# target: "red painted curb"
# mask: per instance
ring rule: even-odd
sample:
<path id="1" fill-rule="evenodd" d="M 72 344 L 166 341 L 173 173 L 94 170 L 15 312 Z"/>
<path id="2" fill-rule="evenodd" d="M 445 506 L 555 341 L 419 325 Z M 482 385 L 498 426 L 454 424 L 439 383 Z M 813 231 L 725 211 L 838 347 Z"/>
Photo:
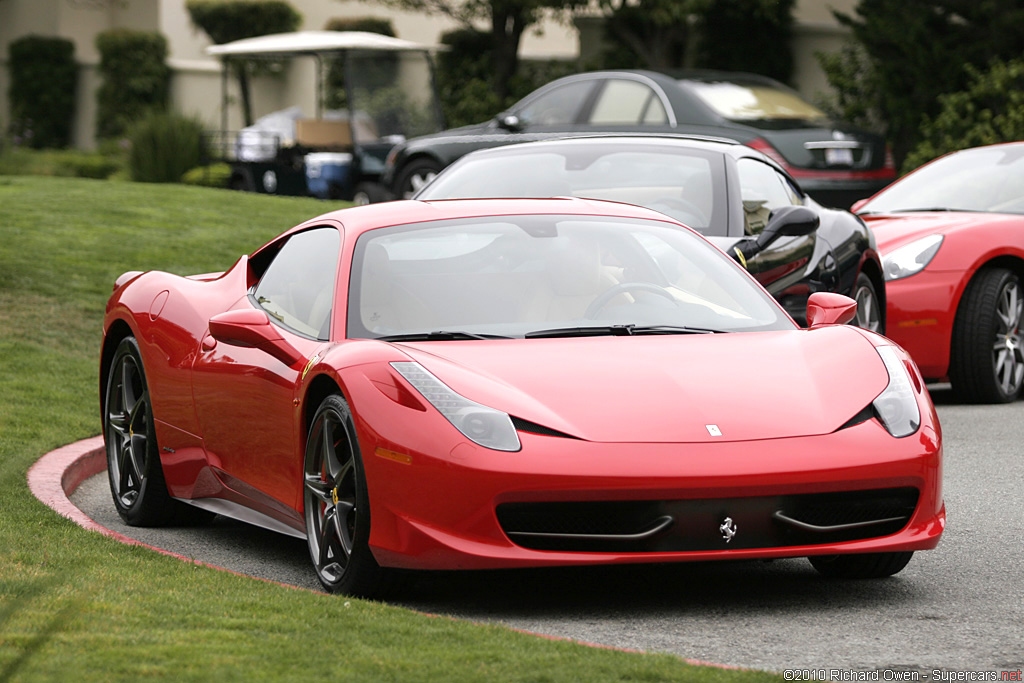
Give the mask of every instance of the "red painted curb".
<path id="1" fill-rule="evenodd" d="M 28 471 L 27 478 L 29 489 L 36 498 L 60 514 L 86 529 L 95 531 L 126 544 L 145 547 L 162 554 L 187 562 L 278 585 L 295 590 L 317 592 L 285 583 L 251 576 L 222 567 L 193 559 L 177 553 L 144 543 L 98 524 L 73 504 L 68 497 L 87 479 L 106 470 L 106 454 L 102 436 L 97 436 L 61 447 L 42 456 Z M 550 640 L 572 642 L 590 647 L 636 653 L 643 653 L 637 650 L 608 646 L 557 636 L 536 633 L 522 629 L 510 628 L 514 631 Z M 745 670 L 741 667 L 718 664 L 691 659 L 681 658 L 686 664 L 722 669 Z M 441 616 L 412 610 L 434 618 Z"/>
<path id="2" fill-rule="evenodd" d="M 94 521 L 72 503 L 69 498 L 83 481 L 106 470 L 106 454 L 102 436 L 97 436 L 62 447 L 43 456 L 28 470 L 27 479 L 29 488 L 35 497 L 58 513 L 86 529 L 98 532 L 125 544 L 145 547 L 154 551 L 186 562 L 252 578 L 296 590 L 308 590 L 285 583 L 251 576 L 216 565 L 196 560 L 177 553 L 142 542 L 107 528 Z"/>
<path id="3" fill-rule="evenodd" d="M 116 534 L 96 523 L 75 506 L 68 498 L 84 480 L 104 470 L 106 466 L 104 445 L 102 437 L 98 436 L 62 447 L 43 456 L 28 471 L 27 479 L 29 488 L 35 497 L 63 516 L 88 529 L 111 535 Z"/>

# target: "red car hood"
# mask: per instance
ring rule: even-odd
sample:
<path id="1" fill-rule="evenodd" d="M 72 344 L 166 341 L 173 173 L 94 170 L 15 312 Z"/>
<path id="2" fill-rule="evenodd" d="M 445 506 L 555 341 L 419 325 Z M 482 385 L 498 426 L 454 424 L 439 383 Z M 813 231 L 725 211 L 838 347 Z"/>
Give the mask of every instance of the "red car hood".
<path id="1" fill-rule="evenodd" d="M 917 213 L 868 215 L 861 216 L 875 235 L 879 252 L 884 254 L 898 247 L 931 234 L 946 234 L 963 228 L 976 227 L 981 223 L 996 225 L 1004 222 L 1019 225 L 1022 217 L 1003 214 L 985 214 L 961 212 L 921 212 Z"/>
<path id="2" fill-rule="evenodd" d="M 436 342 L 399 344 L 413 358 L 463 396 L 531 422 L 587 440 L 603 442 L 701 442 L 763 439 L 832 433 L 866 406 L 888 385 L 888 374 L 869 340 L 854 328 L 838 326 L 805 331 L 668 336 Z M 712 437 L 712 425 L 722 432 Z"/>

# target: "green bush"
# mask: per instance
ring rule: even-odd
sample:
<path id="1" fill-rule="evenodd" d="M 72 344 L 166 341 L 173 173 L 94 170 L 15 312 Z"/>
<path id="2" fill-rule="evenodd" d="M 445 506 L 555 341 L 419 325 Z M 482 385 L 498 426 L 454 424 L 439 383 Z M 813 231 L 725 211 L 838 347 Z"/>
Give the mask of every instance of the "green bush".
<path id="1" fill-rule="evenodd" d="M 378 17 L 336 17 L 328 20 L 325 26 L 325 30 L 338 31 L 358 31 L 375 33 L 392 37 L 396 37 L 396 33 L 390 19 Z"/>
<path id="2" fill-rule="evenodd" d="M 969 65 L 965 67 L 969 75 L 967 90 L 939 96 L 940 112 L 933 118 L 925 118 L 920 130 L 920 142 L 908 155 L 902 167 L 903 172 L 908 172 L 934 158 L 953 151 L 988 144 L 1024 140 L 1024 58 L 1005 62 L 993 60 L 987 71 L 981 71 Z"/>
<path id="3" fill-rule="evenodd" d="M 97 95 L 97 136 L 102 139 L 122 136 L 135 121 L 142 119 L 150 112 L 165 110 L 167 103 L 171 72 L 166 63 L 168 51 L 166 39 L 160 33 L 120 29 L 115 29 L 98 34 L 95 43 L 100 54 L 99 73 L 103 81 Z"/>
<path id="4" fill-rule="evenodd" d="M 245 38 L 297 30 L 301 23 L 301 15 L 285 0 L 187 0 L 186 7 L 193 23 L 209 35 L 215 44 L 221 44 Z"/>
<path id="5" fill-rule="evenodd" d="M 199 186 L 219 188 L 228 188 L 232 170 L 229 164 L 222 162 L 205 166 L 200 166 L 187 171 L 182 177 L 181 182 L 185 184 Z"/>
<path id="6" fill-rule="evenodd" d="M 186 172 L 198 166 L 208 156 L 204 149 L 203 125 L 199 120 L 173 113 L 152 113 L 134 125 L 130 132 L 129 171 L 132 180 L 144 182 L 179 182 Z"/>
<path id="7" fill-rule="evenodd" d="M 12 139 L 17 143 L 35 148 L 61 148 L 69 145 L 75 108 L 75 97 L 77 81 L 77 66 L 74 60 L 74 44 L 68 39 L 36 36 L 25 36 L 9 44 L 9 68 L 11 80 L 9 94 Z"/>
<path id="8" fill-rule="evenodd" d="M 116 157 L 97 152 L 90 152 L 70 149 L 64 150 L 34 150 L 24 147 L 6 146 L 0 154 L 0 175 L 28 175 L 108 179 L 122 167 L 122 162 Z"/>

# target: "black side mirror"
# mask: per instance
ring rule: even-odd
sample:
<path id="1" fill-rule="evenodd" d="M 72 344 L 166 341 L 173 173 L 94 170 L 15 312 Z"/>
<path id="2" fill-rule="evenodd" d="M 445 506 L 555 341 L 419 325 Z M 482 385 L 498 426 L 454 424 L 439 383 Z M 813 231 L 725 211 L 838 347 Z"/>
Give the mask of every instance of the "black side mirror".
<path id="1" fill-rule="evenodd" d="M 503 112 L 495 117 L 495 121 L 499 127 L 510 132 L 517 132 L 521 131 L 523 127 L 522 122 L 518 115 L 508 112 Z"/>
<path id="2" fill-rule="evenodd" d="M 807 207 L 801 206 L 785 206 L 773 211 L 769 217 L 767 225 L 759 235 L 741 242 L 734 247 L 733 255 L 735 259 L 745 266 L 747 260 L 755 256 L 769 246 L 780 237 L 787 236 L 800 236 L 807 235 L 813 232 L 819 227 L 820 219 L 817 213 Z"/>

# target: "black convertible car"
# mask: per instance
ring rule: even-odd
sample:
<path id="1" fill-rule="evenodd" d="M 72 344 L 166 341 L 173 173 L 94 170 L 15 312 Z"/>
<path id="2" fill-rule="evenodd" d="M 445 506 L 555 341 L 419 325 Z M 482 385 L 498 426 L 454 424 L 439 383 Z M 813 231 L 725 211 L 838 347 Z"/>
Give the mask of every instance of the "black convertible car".
<path id="1" fill-rule="evenodd" d="M 802 184 L 804 190 L 824 205 L 848 208 L 854 201 L 872 195 L 895 179 L 895 168 L 884 141 L 878 136 L 833 121 L 786 86 L 767 77 L 746 73 L 714 71 L 683 71 L 670 75 L 647 71 L 620 71 L 587 72 L 561 78 L 540 88 L 491 121 L 414 138 L 391 149 L 381 180 L 397 198 L 408 198 L 435 174 L 470 151 L 515 143 L 599 132 L 666 133 L 711 136 L 736 140 L 767 154 Z"/>
<path id="2" fill-rule="evenodd" d="M 608 135 L 533 142 L 473 152 L 446 169 L 421 188 L 414 198 L 425 200 L 496 197 L 513 198 L 571 196 L 626 202 L 660 211 L 697 230 L 739 261 L 775 296 L 798 323 L 805 324 L 808 295 L 818 291 L 834 291 L 858 300 L 857 326 L 884 333 L 885 293 L 881 266 L 874 239 L 862 220 L 846 211 L 825 208 L 809 197 L 777 163 L 754 149 L 729 140 L 675 136 L 621 136 Z M 806 230 L 779 233 L 772 220 L 794 212 L 806 213 Z"/>

